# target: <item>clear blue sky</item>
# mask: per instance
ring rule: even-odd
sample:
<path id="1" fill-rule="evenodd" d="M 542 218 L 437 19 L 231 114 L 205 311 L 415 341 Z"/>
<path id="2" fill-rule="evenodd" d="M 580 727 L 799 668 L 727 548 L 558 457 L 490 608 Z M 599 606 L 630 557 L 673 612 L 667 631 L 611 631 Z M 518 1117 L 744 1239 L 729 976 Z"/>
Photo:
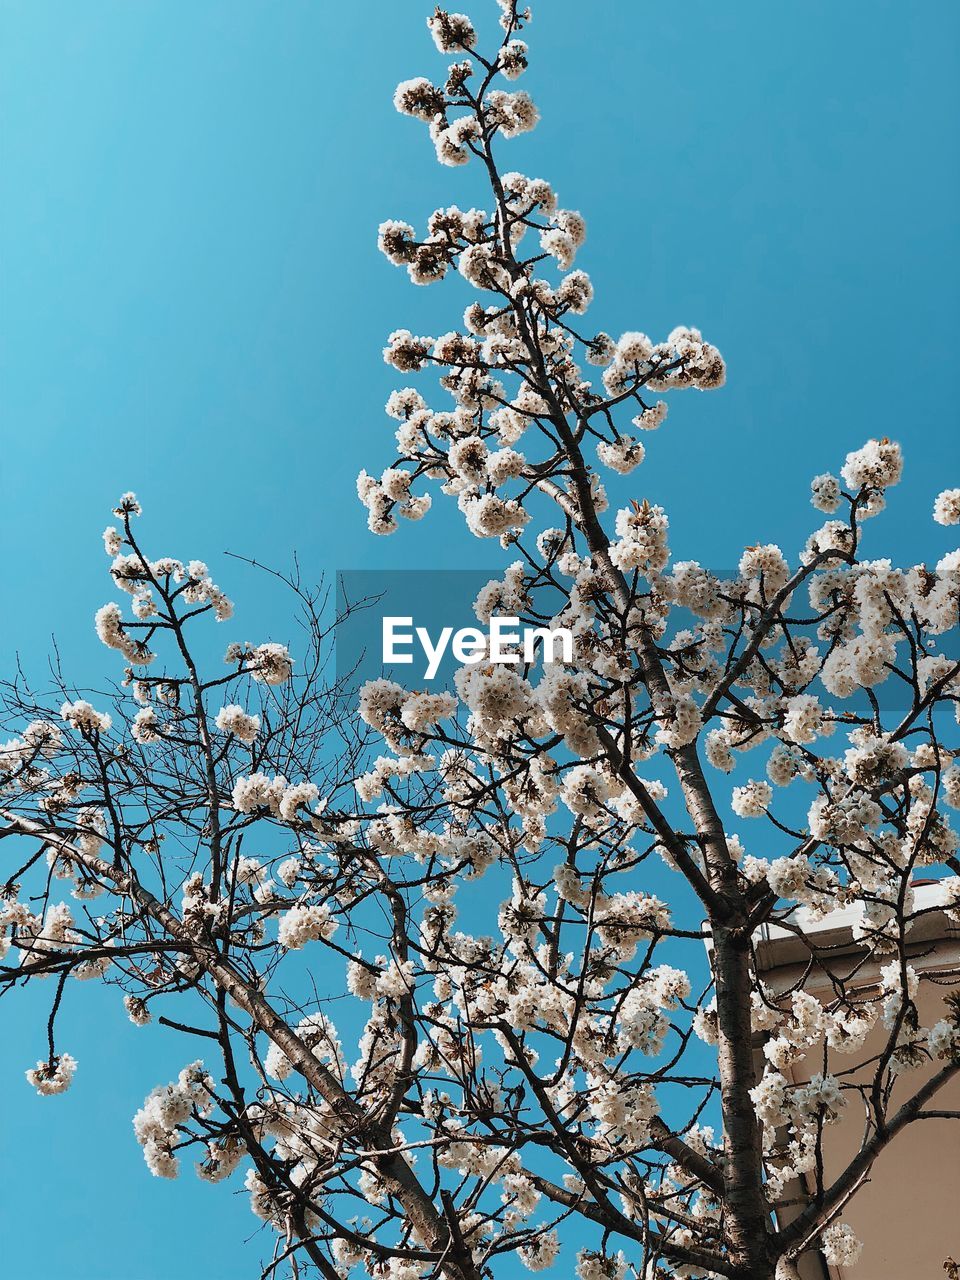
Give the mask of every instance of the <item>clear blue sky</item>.
<path id="1" fill-rule="evenodd" d="M 309 576 L 345 567 L 490 565 L 497 552 L 462 531 L 456 512 L 438 510 L 389 541 L 370 537 L 352 492 L 357 469 L 385 466 L 392 435 L 381 405 L 394 382 L 379 353 L 391 327 L 440 332 L 456 325 L 463 301 L 458 289 L 415 290 L 375 252 L 376 225 L 387 215 L 421 223 L 436 204 L 483 202 L 475 169 L 438 169 L 423 127 L 392 112 L 395 82 L 442 67 L 423 26 L 428 0 L 343 5 L 307 0 L 0 0 L 2 316 L 1 660 L 7 670 L 17 649 L 37 671 L 55 633 L 68 670 L 82 683 L 105 669 L 90 620 L 108 592 L 99 534 L 120 491 L 137 489 L 158 551 L 206 559 L 239 605 L 237 638 L 284 632 L 265 584 L 220 557 L 228 549 L 286 566 L 296 549 Z M 953 0 L 835 0 L 593 4 L 540 0 L 529 33 L 533 65 L 526 82 L 545 118 L 535 133 L 505 148 L 509 166 L 545 176 L 589 222 L 580 263 L 595 279 L 594 324 L 613 332 L 640 327 L 658 338 L 678 322 L 698 325 L 729 359 L 729 384 L 720 394 L 677 396 L 630 489 L 668 508 L 676 555 L 731 566 L 745 543 L 774 539 L 792 556 L 815 523 L 806 484 L 870 435 L 898 437 L 907 449 L 906 475 L 867 552 L 934 561 L 953 543 L 928 517 L 937 490 L 958 482 L 956 368 L 960 9 Z M 32 996 L 0 1007 L 0 1225 L 7 1269 L 57 1280 L 233 1280 L 256 1275 L 255 1220 L 232 1190 L 150 1179 L 129 1125 L 147 1090 L 183 1065 L 183 1043 L 128 1026 L 109 995 L 74 985 L 62 1027 L 81 1068 L 68 1096 L 38 1100 L 21 1076 L 43 1049 L 42 1008 Z"/>

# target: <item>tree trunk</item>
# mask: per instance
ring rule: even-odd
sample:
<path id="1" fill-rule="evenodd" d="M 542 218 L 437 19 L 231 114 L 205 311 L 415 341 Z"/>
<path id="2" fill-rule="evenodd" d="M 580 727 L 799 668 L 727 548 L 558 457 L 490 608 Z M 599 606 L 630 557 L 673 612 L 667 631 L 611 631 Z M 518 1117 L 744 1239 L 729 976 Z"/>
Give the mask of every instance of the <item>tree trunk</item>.
<path id="1" fill-rule="evenodd" d="M 714 961 L 718 1022 L 718 1058 L 726 1160 L 725 1181 L 728 1233 L 731 1249 L 741 1265 L 744 1280 L 774 1280 L 775 1271 L 770 1254 L 770 1213 L 763 1190 L 761 1134 L 750 1093 L 757 1079 L 753 1053 L 750 998 L 751 982 L 749 951 L 743 940 L 734 938 L 727 927 L 720 925 L 714 927 Z"/>

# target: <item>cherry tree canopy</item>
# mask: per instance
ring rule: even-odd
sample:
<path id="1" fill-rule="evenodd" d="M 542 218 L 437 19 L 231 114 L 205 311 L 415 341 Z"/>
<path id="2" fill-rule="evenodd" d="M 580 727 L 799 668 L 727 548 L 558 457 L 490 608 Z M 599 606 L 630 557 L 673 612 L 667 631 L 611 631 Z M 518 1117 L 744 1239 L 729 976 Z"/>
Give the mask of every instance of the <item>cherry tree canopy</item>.
<path id="1" fill-rule="evenodd" d="M 435 493 L 455 501 L 474 536 L 499 540 L 511 563 L 475 600 L 479 623 L 504 615 L 573 632 L 572 661 L 465 664 L 452 692 L 411 690 L 384 678 L 363 685 L 357 715 L 345 685 L 328 676 L 324 601 L 291 581 L 303 609 L 298 643 L 228 644 L 225 665 L 209 658 L 213 626 L 230 632 L 232 607 L 202 562 L 153 556 L 140 541 L 137 499 L 125 494 L 104 537 L 116 599 L 96 613 L 98 635 L 126 663 L 122 685 L 84 697 L 65 681 L 53 699 L 15 679 L 4 691 L 11 738 L 0 750 L 4 849 L 1 985 L 46 982 L 51 994 L 45 1046 L 26 1080 L 43 1095 L 66 1091 L 78 1066 L 57 1035 L 57 1011 L 75 979 L 109 983 L 138 1027 L 156 1017 L 189 1043 L 177 1081 L 155 1081 L 132 1125 L 151 1174 L 174 1178 L 186 1161 L 207 1182 L 240 1176 L 276 1242 L 266 1273 L 472 1280 L 553 1266 L 586 1280 L 787 1276 L 807 1248 L 849 1266 L 861 1248 L 841 1213 L 874 1162 L 960 1068 L 960 1002 L 932 1026 L 921 1025 L 908 950 L 917 870 L 941 878 L 941 906 L 960 923 L 960 865 L 947 809 L 960 807 L 956 736 L 960 665 L 955 656 L 960 552 L 930 568 L 865 558 L 864 535 L 904 465 L 896 442 L 872 439 L 812 484 L 812 504 L 825 518 L 793 560 L 772 543 L 748 547 L 732 575 L 670 558 L 668 513 L 643 495 L 611 512 L 603 481 L 634 474 L 674 392 L 722 387 L 723 356 L 695 328 L 613 337 L 587 324 L 593 286 L 574 262 L 587 228 L 545 180 L 506 169 L 501 145 L 536 126 L 536 105 L 512 85 L 527 68 L 526 11 L 499 0 L 502 39 L 484 56 L 470 17 L 437 9 L 427 24 L 447 70 L 399 84 L 395 106 L 424 125 L 442 166 L 474 165 L 485 188 L 485 208 L 434 210 L 424 226 L 384 221 L 379 247 L 420 286 L 457 273 L 475 295 L 458 326 L 435 337 L 394 330 L 383 358 L 419 383 L 390 395 L 397 455 L 357 485 L 374 534 L 427 515 Z M 756 931 L 856 905 L 862 946 L 882 959 L 882 986 L 869 993 L 836 978 L 828 1004 L 798 988 L 774 999 L 756 972 Z M 857 1157 L 832 1181 L 824 1176 L 823 1131 L 845 1113 L 863 1132 Z M 801 1174 L 816 1186 L 809 1204 L 784 1226 L 774 1213 Z M 940 495 L 932 515 L 943 525 L 960 522 L 960 488 Z M 790 1084 L 788 1068 L 804 1059 L 823 1063 L 806 1084 Z M 883 1047 L 864 1068 L 857 1052 L 879 1028 Z"/>

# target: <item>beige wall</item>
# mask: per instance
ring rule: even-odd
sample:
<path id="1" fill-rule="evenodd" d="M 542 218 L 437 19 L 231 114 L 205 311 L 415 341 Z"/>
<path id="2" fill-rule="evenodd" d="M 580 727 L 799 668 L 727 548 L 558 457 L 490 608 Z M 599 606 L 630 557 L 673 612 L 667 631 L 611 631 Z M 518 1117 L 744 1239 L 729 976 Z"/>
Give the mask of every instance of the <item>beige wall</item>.
<path id="1" fill-rule="evenodd" d="M 895 1138 L 874 1163 L 871 1174 L 839 1217 L 849 1223 L 865 1246 L 856 1267 L 824 1269 L 822 1261 L 810 1256 L 800 1270 L 804 1280 L 864 1280 L 944 1280 L 943 1260 L 951 1256 L 960 1261 L 960 1120 L 936 1119 L 914 1122 Z M 916 1002 L 923 1027 L 930 1027 L 944 1015 L 944 997 L 960 983 L 960 933 L 940 916 L 939 934 L 918 940 L 910 962 L 922 977 Z M 864 1110 L 853 1093 L 840 1119 L 824 1131 L 825 1178 L 827 1186 L 858 1152 L 864 1129 Z M 775 991 L 785 990 L 804 973 L 796 962 L 777 965 L 777 939 L 769 940 L 764 979 Z M 885 1042 L 882 1030 L 877 1029 L 857 1056 L 832 1055 L 827 1065 L 833 1073 L 847 1072 L 876 1055 Z M 895 1088 L 892 1101 L 894 1108 L 908 1097 L 941 1065 L 928 1064 L 905 1073 Z M 960 1077 L 943 1088 L 929 1105 L 937 1110 L 960 1110 Z M 795 1066 L 791 1077 L 798 1082 L 823 1069 L 822 1058 Z M 856 983 L 867 997 L 878 967 L 872 960 L 865 965 Z M 806 989 L 826 1001 L 830 999 L 830 987 L 824 975 L 806 982 Z M 853 965 L 838 959 L 837 972 L 849 972 Z M 854 1078 L 865 1080 L 871 1077 L 866 1065 Z M 795 938 L 782 949 L 789 954 Z"/>
<path id="2" fill-rule="evenodd" d="M 960 1121 L 930 1120 L 917 1122 L 901 1132 L 875 1162 L 869 1178 L 842 1213 L 865 1246 L 859 1262 L 854 1268 L 829 1268 L 830 1280 L 944 1280 L 943 1261 L 949 1256 L 960 1257 Z M 840 1120 L 826 1129 L 824 1143 L 825 1171 L 828 1184 L 857 1155 L 863 1131 L 863 1115 L 853 1097 Z M 917 1002 L 923 1026 L 930 1026 L 942 1016 L 943 991 L 922 983 Z M 893 1093 L 894 1107 L 907 1098 L 934 1071 L 932 1065 L 909 1072 Z M 955 1079 L 940 1092 L 932 1106 L 938 1109 L 960 1110 L 960 1079 Z M 877 1033 L 869 1039 L 863 1052 L 865 1059 L 879 1051 L 884 1038 Z M 850 1069 L 851 1059 L 836 1058 L 830 1062 L 831 1071 Z"/>

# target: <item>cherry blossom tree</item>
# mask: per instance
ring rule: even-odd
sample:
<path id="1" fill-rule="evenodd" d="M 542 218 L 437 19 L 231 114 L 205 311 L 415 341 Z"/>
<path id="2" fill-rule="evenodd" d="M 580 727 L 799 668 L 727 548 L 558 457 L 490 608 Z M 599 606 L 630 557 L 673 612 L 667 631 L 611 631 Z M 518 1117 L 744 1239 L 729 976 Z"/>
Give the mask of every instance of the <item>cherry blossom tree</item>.
<path id="1" fill-rule="evenodd" d="M 94 696 L 61 683 L 53 699 L 17 678 L 4 687 L 11 738 L 0 751 L 4 850 L 1 987 L 47 982 L 50 1014 L 28 1082 L 42 1095 L 64 1093 L 78 1069 L 56 1027 L 73 979 L 108 983 L 137 1027 L 155 1019 L 191 1045 L 176 1081 L 155 1081 L 132 1125 L 151 1174 L 174 1178 L 187 1158 L 206 1182 L 241 1176 L 275 1243 L 263 1273 L 473 1280 L 556 1266 L 585 1280 L 790 1277 L 807 1249 L 849 1266 L 861 1249 L 842 1212 L 875 1163 L 960 1070 L 960 1000 L 933 1026 L 921 1025 L 910 947 L 916 872 L 939 877 L 941 909 L 960 924 L 960 865 L 947 809 L 960 807 L 960 662 L 946 651 L 958 626 L 958 551 L 930 569 L 863 557 L 864 530 L 902 474 L 900 446 L 872 439 L 812 484 L 812 505 L 827 518 L 792 562 L 774 543 L 749 547 L 730 576 L 669 557 L 667 512 L 642 496 L 610 514 L 603 481 L 633 474 L 674 390 L 721 388 L 725 361 L 695 328 L 678 327 L 663 340 L 584 328 L 593 288 L 574 260 L 586 236 L 583 216 L 561 206 L 549 182 L 504 169 L 500 146 L 538 122 L 532 99 L 507 85 L 527 69 L 526 10 L 499 0 L 502 37 L 485 57 L 470 17 L 438 10 L 427 21 L 446 77 L 403 81 L 394 104 L 426 126 L 441 165 L 474 165 L 485 190 L 485 208 L 435 210 L 421 234 L 405 221 L 384 222 L 379 247 L 420 286 L 457 272 L 475 294 L 459 326 L 436 337 L 395 330 L 383 355 L 401 374 L 438 375 L 440 404 L 410 386 L 391 394 L 397 454 L 378 478 L 362 472 L 358 489 L 376 534 L 428 514 L 433 489 L 456 501 L 472 535 L 499 540 L 512 560 L 474 603 L 480 624 L 501 615 L 574 633 L 572 662 L 465 663 L 451 692 L 415 691 L 383 678 L 364 684 L 355 713 L 347 683 L 330 677 L 325 602 L 292 579 L 304 626 L 297 643 L 235 644 L 213 661 L 209 631 L 230 628 L 232 608 L 203 563 L 149 555 L 138 534 L 139 503 L 126 494 L 104 539 L 113 582 L 130 606 L 108 603 L 95 615 L 99 637 L 126 662 L 122 685 Z M 810 970 L 830 970 L 832 998 L 768 990 L 755 957 L 758 931 L 775 922 L 805 942 Z M 803 925 L 853 905 L 864 952 L 882 960 L 880 986 L 869 991 L 836 971 Z M 825 1176 L 824 1132 L 840 1118 L 863 1127 L 858 1153 L 838 1175 Z M 938 523 L 960 522 L 960 488 L 936 498 Z M 791 1217 L 778 1213 L 802 1176 L 813 1190 Z M 790 1084 L 788 1067 L 806 1059 L 823 1065 L 805 1084 Z M 879 1032 L 882 1046 L 864 1067 L 858 1051 Z"/>

